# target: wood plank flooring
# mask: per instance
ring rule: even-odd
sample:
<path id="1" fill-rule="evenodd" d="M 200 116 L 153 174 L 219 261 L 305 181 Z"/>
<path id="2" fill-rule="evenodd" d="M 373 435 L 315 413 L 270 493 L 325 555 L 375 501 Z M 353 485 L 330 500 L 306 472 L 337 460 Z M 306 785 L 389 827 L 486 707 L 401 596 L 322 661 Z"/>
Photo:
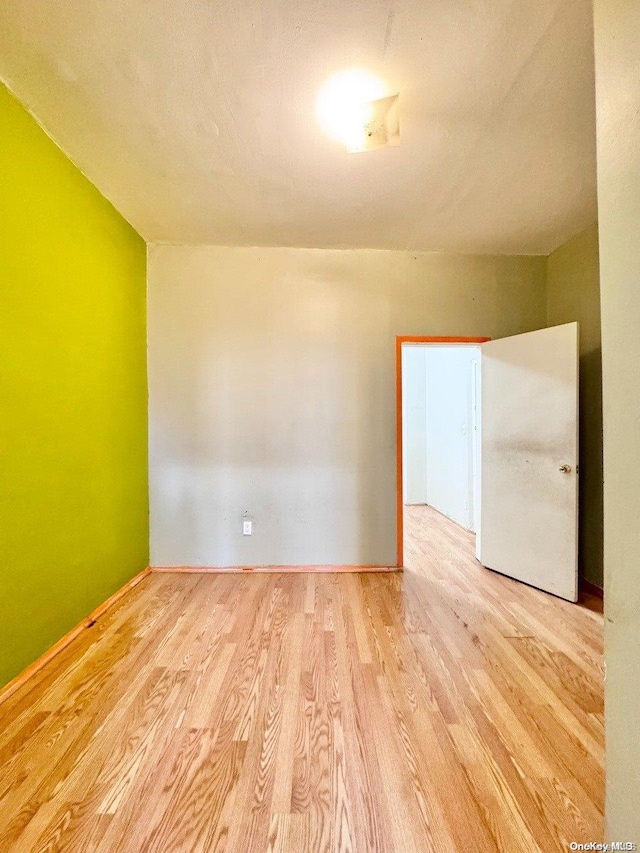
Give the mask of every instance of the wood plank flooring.
<path id="1" fill-rule="evenodd" d="M 0 850 L 4 853 L 321 853 L 337 851 L 381 853 L 566 851 L 570 842 L 602 841 L 603 777 L 602 616 L 588 607 L 572 605 L 482 569 L 473 559 L 473 537 L 431 510 L 419 507 L 407 509 L 406 572 L 389 574 L 151 575 L 19 691 L 0 707 Z"/>

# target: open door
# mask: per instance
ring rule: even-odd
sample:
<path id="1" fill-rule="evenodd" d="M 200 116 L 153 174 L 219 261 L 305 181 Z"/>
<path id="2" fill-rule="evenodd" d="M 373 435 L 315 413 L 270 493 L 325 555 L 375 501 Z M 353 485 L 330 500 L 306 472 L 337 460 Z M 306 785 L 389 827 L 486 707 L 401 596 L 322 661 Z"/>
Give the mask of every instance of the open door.
<path id="1" fill-rule="evenodd" d="M 484 566 L 571 601 L 577 601 L 578 585 L 577 559 L 578 459 L 578 328 L 576 322 L 482 344 L 481 468 L 481 513 L 477 557 Z"/>

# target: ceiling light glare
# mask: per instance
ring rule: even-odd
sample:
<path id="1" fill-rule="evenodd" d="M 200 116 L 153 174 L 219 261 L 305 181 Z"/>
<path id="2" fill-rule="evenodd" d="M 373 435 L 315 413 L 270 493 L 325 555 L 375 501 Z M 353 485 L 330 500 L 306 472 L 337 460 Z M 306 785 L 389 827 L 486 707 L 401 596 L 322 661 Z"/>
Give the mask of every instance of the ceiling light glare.
<path id="1" fill-rule="evenodd" d="M 383 97 L 386 93 L 386 87 L 383 81 L 368 72 L 356 68 L 336 74 L 324 85 L 319 94 L 317 102 L 317 115 L 320 125 L 326 134 L 335 140 L 341 142 L 350 150 L 359 148 L 364 126 L 371 121 L 373 114 L 372 102 Z"/>

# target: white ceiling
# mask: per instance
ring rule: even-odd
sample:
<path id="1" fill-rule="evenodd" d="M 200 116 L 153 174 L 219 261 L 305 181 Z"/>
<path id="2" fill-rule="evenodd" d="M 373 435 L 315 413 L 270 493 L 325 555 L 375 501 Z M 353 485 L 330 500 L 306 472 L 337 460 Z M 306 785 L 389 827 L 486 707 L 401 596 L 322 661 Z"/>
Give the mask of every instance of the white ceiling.
<path id="1" fill-rule="evenodd" d="M 592 0 L 154 0 L 4 0 L 0 5 L 0 75 L 62 148 L 148 241 L 245 245 L 396 248 L 449 251 L 546 254 L 596 217 Z M 355 66 L 380 75 L 401 98 L 401 147 L 350 155 L 318 129 L 314 111 L 317 92 L 332 74 Z"/>

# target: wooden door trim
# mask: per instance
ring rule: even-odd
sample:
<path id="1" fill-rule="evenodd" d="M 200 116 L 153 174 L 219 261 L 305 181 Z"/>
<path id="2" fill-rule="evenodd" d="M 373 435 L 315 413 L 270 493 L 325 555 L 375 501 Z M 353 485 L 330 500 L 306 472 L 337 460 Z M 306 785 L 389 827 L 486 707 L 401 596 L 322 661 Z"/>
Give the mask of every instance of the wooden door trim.
<path id="1" fill-rule="evenodd" d="M 402 439 L 402 429 L 403 425 L 402 414 L 402 344 L 417 344 L 444 345 L 449 344 L 478 345 L 490 341 L 491 337 L 437 336 L 419 336 L 403 335 L 396 337 L 395 351 L 396 369 L 396 524 L 397 546 L 397 567 L 402 568 L 404 560 L 403 537 L 403 483 L 402 458 L 403 454 Z"/>
<path id="2" fill-rule="evenodd" d="M 584 578 L 579 578 L 579 587 L 581 591 L 594 596 L 600 599 L 604 599 L 604 592 L 603 588 L 591 582 Z"/>

